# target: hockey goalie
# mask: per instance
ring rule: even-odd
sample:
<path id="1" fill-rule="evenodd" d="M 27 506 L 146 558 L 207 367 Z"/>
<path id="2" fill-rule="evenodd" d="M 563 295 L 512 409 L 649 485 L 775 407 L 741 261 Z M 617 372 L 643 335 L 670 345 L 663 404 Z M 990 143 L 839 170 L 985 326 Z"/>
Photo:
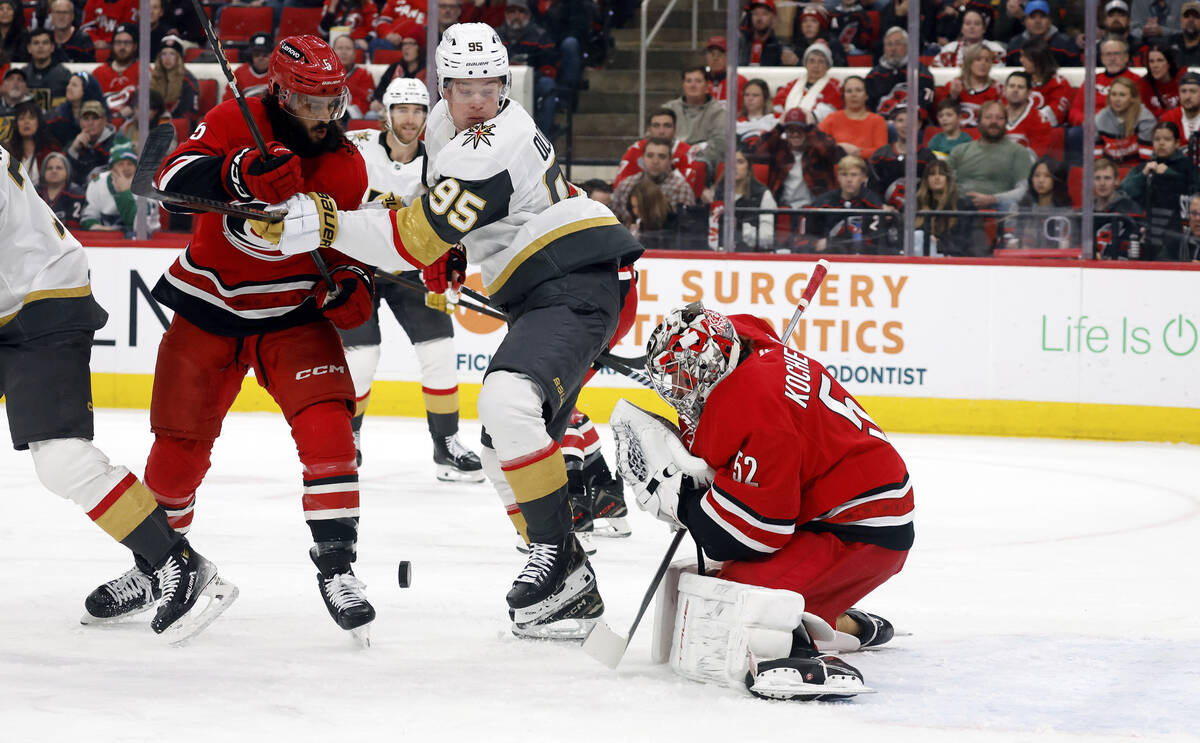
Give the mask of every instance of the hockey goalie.
<path id="1" fill-rule="evenodd" d="M 758 697 L 803 700 L 841 698 L 868 691 L 860 671 L 829 652 L 849 652 L 886 643 L 895 634 L 890 622 L 852 606 L 900 570 L 913 541 L 913 492 L 905 464 L 875 422 L 819 362 L 782 344 L 769 324 L 749 315 L 722 316 L 696 303 L 670 311 L 652 333 L 647 346 L 647 369 L 658 393 L 678 412 L 682 429 L 622 400 L 610 419 L 618 442 L 618 468 L 643 509 L 674 526 L 688 529 L 709 559 L 723 563 L 714 575 L 686 572 L 678 576 L 678 609 L 673 615 L 671 662 L 677 673 L 698 681 L 742 685 Z"/>

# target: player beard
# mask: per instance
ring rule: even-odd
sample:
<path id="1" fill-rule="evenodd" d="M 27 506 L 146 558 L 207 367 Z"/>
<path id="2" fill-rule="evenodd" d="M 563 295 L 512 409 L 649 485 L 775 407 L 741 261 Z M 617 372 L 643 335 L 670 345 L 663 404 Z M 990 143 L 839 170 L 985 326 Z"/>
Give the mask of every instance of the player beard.
<path id="1" fill-rule="evenodd" d="M 281 108 L 276 97 L 263 98 L 275 138 L 298 155 L 302 157 L 312 157 L 337 150 L 344 140 L 344 132 L 339 122 L 331 121 L 310 130 L 308 121 L 299 119 Z M 310 131 L 320 132 L 323 128 L 324 132 L 315 141 Z"/>

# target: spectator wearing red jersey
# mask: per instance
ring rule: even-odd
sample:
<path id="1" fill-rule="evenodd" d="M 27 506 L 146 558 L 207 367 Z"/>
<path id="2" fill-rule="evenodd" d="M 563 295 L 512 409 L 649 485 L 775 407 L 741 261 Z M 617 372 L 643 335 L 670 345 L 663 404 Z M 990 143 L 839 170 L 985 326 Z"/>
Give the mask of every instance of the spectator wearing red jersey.
<path id="1" fill-rule="evenodd" d="M 839 41 L 830 33 L 831 15 L 827 9 L 818 3 L 810 3 L 803 6 L 800 12 L 796 14 L 793 24 L 793 46 L 795 53 L 803 59 L 809 46 L 818 42 L 825 43 L 830 50 L 832 66 L 841 67 L 847 66 L 846 54 Z"/>
<path id="2" fill-rule="evenodd" d="M 348 34 L 341 34 L 334 39 L 331 46 L 346 71 L 346 84 L 350 97 L 350 104 L 347 108 L 347 114 L 353 119 L 362 118 L 369 109 L 369 105 L 375 86 L 374 79 L 366 68 L 355 64 L 358 52 L 354 38 Z"/>
<path id="3" fill-rule="evenodd" d="M 774 99 L 774 110 L 780 114 L 793 108 L 799 108 L 805 111 L 812 120 L 819 122 L 832 113 L 843 108 L 844 104 L 841 83 L 830 73 L 832 57 L 828 46 L 819 41 L 808 47 L 804 55 L 805 76 L 802 83 L 799 78 L 781 87 Z"/>
<path id="4" fill-rule="evenodd" d="M 150 75 L 150 88 L 162 94 L 165 107 L 164 112 L 172 118 L 185 118 L 194 124 L 199 115 L 198 107 L 199 87 L 197 80 L 185 66 L 183 46 L 177 37 L 167 36 L 162 40 L 162 47 Z"/>
<path id="5" fill-rule="evenodd" d="M 1125 77 L 1112 81 L 1104 108 L 1095 117 L 1096 128 L 1095 157 L 1107 157 L 1121 166 L 1134 165 L 1152 157 L 1152 135 L 1156 120 L 1148 108 L 1141 101 L 1136 84 Z"/>
<path id="6" fill-rule="evenodd" d="M 750 0 L 745 7 L 750 19 L 749 28 L 743 32 L 739 46 L 739 66 L 794 66 L 798 61 L 794 52 L 789 48 L 775 35 L 774 28 L 776 17 L 775 0 Z"/>
<path id="7" fill-rule="evenodd" d="M 249 97 L 263 97 L 268 93 L 270 80 L 269 71 L 269 62 L 274 46 L 271 36 L 266 33 L 255 33 L 250 37 L 249 44 L 244 53 L 249 58 L 247 62 L 238 66 L 234 74 L 237 86 L 243 95 Z M 231 86 L 227 86 L 222 100 L 230 100 L 233 96 Z"/>
<path id="8" fill-rule="evenodd" d="M 1036 108 L 1045 110 L 1052 125 L 1059 126 L 1066 124 L 1071 106 L 1074 100 L 1076 91 L 1058 72 L 1058 64 L 1053 54 L 1045 43 L 1039 40 L 1034 40 L 1029 42 L 1022 48 L 1019 59 L 1021 67 L 1031 76 L 1032 85 L 1030 95 Z"/>
<path id="9" fill-rule="evenodd" d="M 325 0 L 322 17 L 319 26 L 322 35 L 328 38 L 334 27 L 346 28 L 357 49 L 368 50 L 368 37 L 373 30 L 377 8 L 375 0 Z"/>
<path id="10" fill-rule="evenodd" d="M 1007 78 L 1004 89 L 1004 98 L 1006 106 L 1006 135 L 1008 139 L 1030 149 L 1039 156 L 1047 154 L 1052 127 L 1044 110 L 1036 108 L 1030 94 L 1031 75 L 1023 71 L 1014 71 Z"/>
<path id="11" fill-rule="evenodd" d="M 1003 97 L 1001 86 L 990 78 L 990 73 L 994 63 L 993 51 L 982 44 L 975 44 L 964 52 L 961 74 L 937 89 L 935 96 L 937 102 L 946 99 L 957 100 L 962 116 L 962 126 L 974 127 L 978 125 L 978 112 L 983 103 L 992 100 L 998 100 Z"/>
<path id="12" fill-rule="evenodd" d="M 139 74 L 137 56 L 137 27 L 127 24 L 117 29 L 111 36 L 111 50 L 108 60 L 94 69 L 92 74 L 100 84 L 108 110 L 114 115 L 129 118 L 133 115 L 132 96 L 137 84 Z"/>
<path id="13" fill-rule="evenodd" d="M 676 115 L 672 110 L 664 108 L 651 112 L 648 118 L 646 137 L 637 141 L 626 150 L 618 166 L 618 171 L 612 185 L 615 189 L 623 180 L 642 171 L 642 157 L 646 143 L 651 138 L 660 138 L 672 143 L 671 152 L 671 161 L 672 167 L 686 177 L 692 164 L 689 145 L 676 138 Z"/>
<path id="14" fill-rule="evenodd" d="M 755 78 L 746 83 L 742 96 L 742 104 L 737 121 L 736 128 L 740 146 L 752 148 L 762 136 L 773 129 L 778 121 L 778 117 L 774 114 L 770 105 L 770 93 L 768 84 L 762 79 Z"/>
<path id="15" fill-rule="evenodd" d="M 842 91 L 845 105 L 843 110 L 833 112 L 819 123 L 819 129 L 834 138 L 847 154 L 872 153 L 887 143 L 889 138 L 887 124 L 883 117 L 867 109 L 867 93 L 865 81 L 860 76 L 851 76 L 844 79 Z"/>
<path id="16" fill-rule="evenodd" d="M 836 183 L 835 165 L 845 154 L 832 137 L 817 128 L 805 112 L 797 108 L 789 110 L 775 129 L 760 141 L 752 155 L 752 161 L 769 163 L 767 185 L 778 202 L 791 208 L 798 208 L 810 205 L 814 198 L 832 189 Z"/>
<path id="17" fill-rule="evenodd" d="M 1186 70 L 1178 67 L 1176 50 L 1164 44 L 1155 44 L 1146 54 L 1147 71 L 1138 82 L 1139 94 L 1142 102 L 1157 119 L 1161 119 L 1165 113 L 1179 106 L 1179 83 Z"/>
<path id="18" fill-rule="evenodd" d="M 1096 74 L 1095 113 L 1099 111 L 1105 106 L 1109 88 L 1115 79 L 1123 77 L 1128 79 L 1136 86 L 1139 77 L 1128 69 L 1130 57 L 1127 43 L 1118 39 L 1107 39 L 1100 44 L 1100 56 L 1104 69 Z M 1069 116 L 1070 123 L 1074 126 L 1081 126 L 1084 120 L 1084 91 L 1081 87 L 1077 92 Z"/>
<path id="19" fill-rule="evenodd" d="M 985 39 L 986 21 L 983 12 L 976 8 L 969 8 L 962 13 L 960 38 L 942 47 L 941 51 L 935 57 L 931 66 L 945 68 L 960 67 L 964 66 L 964 59 L 967 48 L 976 44 L 982 44 L 993 52 L 994 62 L 999 63 L 1006 55 L 1006 48 L 997 42 Z"/>
<path id="20" fill-rule="evenodd" d="M 1180 134 L 1180 147 L 1186 147 L 1192 136 L 1200 131 L 1200 74 L 1192 72 L 1186 72 L 1181 78 L 1179 86 L 1180 100 L 1180 105 L 1164 114 L 1160 121 L 1174 123 Z"/>
<path id="21" fill-rule="evenodd" d="M 134 22 L 139 0 L 87 0 L 83 10 L 81 30 L 90 36 L 95 48 L 109 48 L 115 31 L 120 25 Z"/>
<path id="22" fill-rule="evenodd" d="M 727 100 L 726 78 L 727 74 L 727 39 L 723 36 L 712 36 L 708 41 L 705 50 L 709 95 L 718 100 Z M 741 99 L 747 80 L 743 75 L 738 74 L 738 86 L 737 101 Z"/>
<path id="23" fill-rule="evenodd" d="M 373 56 L 377 49 L 395 50 L 399 48 L 403 38 L 412 36 L 424 39 L 426 35 L 426 19 L 424 9 L 427 3 L 405 0 L 389 0 L 377 18 L 375 29 L 376 36 L 368 42 L 368 49 Z M 438 38 L 445 29 L 459 21 L 462 14 L 462 0 L 438 0 L 437 10 Z"/>
<path id="24" fill-rule="evenodd" d="M 1049 3 L 1045 0 L 1029 0 L 1024 7 L 1024 22 L 1025 31 L 1010 40 L 1007 47 L 1007 66 L 1018 66 L 1020 51 L 1026 42 L 1037 39 L 1043 41 L 1052 52 L 1060 66 L 1076 66 L 1080 64 L 1080 52 L 1074 41 L 1058 30 L 1051 20 Z"/>
<path id="25" fill-rule="evenodd" d="M 463 4 L 460 17 L 458 22 L 464 23 L 473 22 L 484 23 L 495 28 L 504 24 L 505 0 L 472 0 Z"/>

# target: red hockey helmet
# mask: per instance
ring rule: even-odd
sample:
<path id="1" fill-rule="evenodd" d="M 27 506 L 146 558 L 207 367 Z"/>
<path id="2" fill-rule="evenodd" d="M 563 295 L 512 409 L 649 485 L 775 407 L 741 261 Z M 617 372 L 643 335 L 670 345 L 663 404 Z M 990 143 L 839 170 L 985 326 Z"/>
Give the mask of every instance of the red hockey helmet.
<path id="1" fill-rule="evenodd" d="M 712 389 L 737 367 L 741 350 L 741 342 L 728 318 L 714 311 L 705 309 L 698 301 L 684 307 L 671 310 L 653 331 L 647 344 L 646 368 L 650 379 L 659 395 L 676 409 L 684 420 L 694 426 L 698 422 L 704 403 Z"/>
<path id="2" fill-rule="evenodd" d="M 273 93 L 277 95 L 283 108 L 299 118 L 329 121 L 339 118 L 345 113 L 349 100 L 345 68 L 330 46 L 322 39 L 313 34 L 286 37 L 278 44 L 270 58 L 269 75 Z"/>

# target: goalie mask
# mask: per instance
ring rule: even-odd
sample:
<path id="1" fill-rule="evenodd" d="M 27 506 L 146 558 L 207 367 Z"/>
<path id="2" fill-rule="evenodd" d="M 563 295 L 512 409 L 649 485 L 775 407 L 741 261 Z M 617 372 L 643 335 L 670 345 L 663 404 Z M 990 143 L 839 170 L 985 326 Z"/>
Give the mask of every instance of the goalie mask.
<path id="1" fill-rule="evenodd" d="M 694 426 L 698 422 L 705 401 L 713 388 L 736 367 L 740 353 L 741 343 L 732 325 L 726 317 L 716 312 L 705 309 L 697 302 L 669 312 L 651 334 L 647 347 L 647 372 L 658 394 L 676 409 L 688 424 Z"/>

